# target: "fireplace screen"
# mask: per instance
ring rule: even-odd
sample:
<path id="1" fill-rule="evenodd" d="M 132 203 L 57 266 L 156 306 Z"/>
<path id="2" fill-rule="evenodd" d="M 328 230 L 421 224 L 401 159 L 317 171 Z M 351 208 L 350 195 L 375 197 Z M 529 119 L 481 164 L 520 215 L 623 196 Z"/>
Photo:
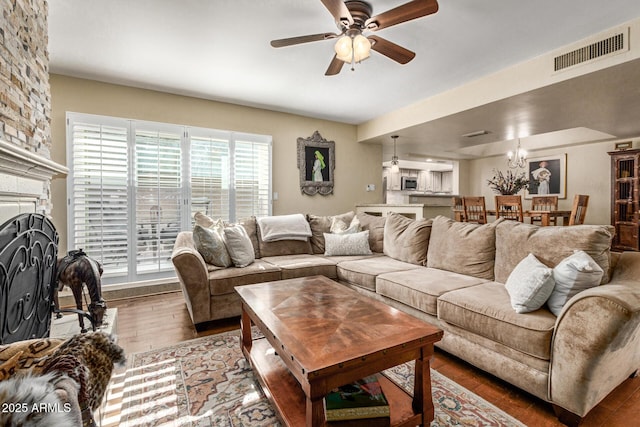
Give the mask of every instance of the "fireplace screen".
<path id="1" fill-rule="evenodd" d="M 55 284 L 58 238 L 58 234 L 50 220 L 41 214 L 29 213 L 16 216 L 0 226 L 0 345 L 23 340 L 49 336 L 51 320 L 53 288 Z"/>

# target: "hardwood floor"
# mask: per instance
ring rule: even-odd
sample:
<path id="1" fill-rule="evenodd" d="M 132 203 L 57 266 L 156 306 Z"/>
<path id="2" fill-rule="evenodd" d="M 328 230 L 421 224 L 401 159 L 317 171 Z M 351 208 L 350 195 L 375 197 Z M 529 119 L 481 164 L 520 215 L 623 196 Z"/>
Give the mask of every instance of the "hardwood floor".
<path id="1" fill-rule="evenodd" d="M 239 318 L 230 319 L 212 323 L 203 331 L 197 332 L 192 324 L 183 298 L 180 292 L 108 302 L 108 307 L 118 307 L 117 335 L 119 343 L 128 354 L 160 348 L 183 341 L 239 328 Z M 455 357 L 437 349 L 432 365 L 434 369 L 508 413 L 528 426 L 562 426 L 555 416 L 551 405 L 482 371 Z M 627 380 L 616 389 L 586 416 L 580 426 L 624 426 L 637 425 L 640 412 L 640 376 Z M 102 426 L 117 425 L 113 420 L 113 414 L 108 414 L 112 422 L 104 422 Z"/>

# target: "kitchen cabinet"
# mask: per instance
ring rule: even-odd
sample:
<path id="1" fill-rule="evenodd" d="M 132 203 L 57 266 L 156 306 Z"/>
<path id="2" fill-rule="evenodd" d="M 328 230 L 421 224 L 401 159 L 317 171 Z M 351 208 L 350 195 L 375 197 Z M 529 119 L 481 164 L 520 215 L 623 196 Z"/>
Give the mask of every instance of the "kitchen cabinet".
<path id="1" fill-rule="evenodd" d="M 425 170 L 421 170 L 418 174 L 418 191 L 432 191 L 431 184 L 430 174 L 429 172 Z"/>

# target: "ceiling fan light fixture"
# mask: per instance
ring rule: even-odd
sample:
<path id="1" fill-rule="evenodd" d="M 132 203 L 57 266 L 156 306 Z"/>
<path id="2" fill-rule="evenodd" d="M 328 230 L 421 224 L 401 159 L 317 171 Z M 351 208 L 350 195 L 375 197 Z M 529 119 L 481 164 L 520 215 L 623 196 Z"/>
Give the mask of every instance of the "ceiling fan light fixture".
<path id="1" fill-rule="evenodd" d="M 371 48 L 372 44 L 368 39 L 361 34 L 360 34 L 353 38 L 353 42 L 354 58 L 355 62 L 360 62 L 365 59 L 367 59 L 370 55 Z"/>
<path id="2" fill-rule="evenodd" d="M 336 57 L 340 60 L 347 63 L 360 62 L 370 56 L 371 42 L 361 34 L 358 34 L 353 37 L 346 35 L 339 38 L 334 47 L 336 53 Z"/>
<path id="3" fill-rule="evenodd" d="M 335 44 L 334 49 L 336 53 L 337 58 L 345 62 L 351 62 L 352 46 L 352 39 L 346 35 L 339 38 Z"/>
<path id="4" fill-rule="evenodd" d="M 416 53 L 378 36 L 372 35 L 365 37 L 362 32 L 373 32 L 420 18 L 438 12 L 438 0 L 409 0 L 404 4 L 397 6 L 382 13 L 374 15 L 370 0 L 320 0 L 333 17 L 340 33 L 322 33 L 272 40 L 270 45 L 277 48 L 330 39 L 337 39 L 334 45 L 335 53 L 325 73 L 326 77 L 339 74 L 345 63 L 351 64 L 350 70 L 354 71 L 354 64 L 369 58 L 372 49 L 378 53 L 400 64 L 405 64 L 412 60 Z"/>

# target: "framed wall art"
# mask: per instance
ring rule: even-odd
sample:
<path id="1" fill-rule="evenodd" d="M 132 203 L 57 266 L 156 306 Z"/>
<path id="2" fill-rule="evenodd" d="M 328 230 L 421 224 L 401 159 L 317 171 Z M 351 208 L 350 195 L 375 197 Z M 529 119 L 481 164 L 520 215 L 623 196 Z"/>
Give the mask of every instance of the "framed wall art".
<path id="1" fill-rule="evenodd" d="M 303 194 L 311 195 L 318 194 L 325 195 L 332 194 L 334 185 L 335 147 L 335 141 L 328 141 L 321 136 L 316 130 L 310 138 L 297 138 L 298 166 L 300 177 L 300 187 Z"/>
<path id="2" fill-rule="evenodd" d="M 530 181 L 529 187 L 525 192 L 525 198 L 528 199 L 538 195 L 554 195 L 561 199 L 566 199 L 566 171 L 567 155 L 565 154 L 528 158 L 525 171 Z"/>

